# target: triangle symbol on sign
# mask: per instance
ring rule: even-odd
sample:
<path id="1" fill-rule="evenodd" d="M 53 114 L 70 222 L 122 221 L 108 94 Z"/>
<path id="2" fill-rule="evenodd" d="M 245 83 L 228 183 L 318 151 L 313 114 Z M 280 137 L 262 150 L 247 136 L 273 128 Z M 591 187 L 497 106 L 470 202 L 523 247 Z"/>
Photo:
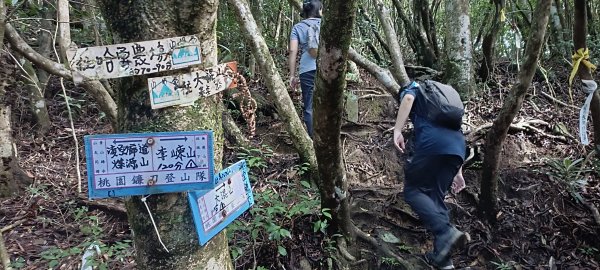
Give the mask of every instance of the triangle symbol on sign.
<path id="1" fill-rule="evenodd" d="M 195 168 L 197 168 L 198 167 L 196 163 L 195 163 L 193 159 L 192 159 L 187 163 L 186 168 L 186 169 Z"/>

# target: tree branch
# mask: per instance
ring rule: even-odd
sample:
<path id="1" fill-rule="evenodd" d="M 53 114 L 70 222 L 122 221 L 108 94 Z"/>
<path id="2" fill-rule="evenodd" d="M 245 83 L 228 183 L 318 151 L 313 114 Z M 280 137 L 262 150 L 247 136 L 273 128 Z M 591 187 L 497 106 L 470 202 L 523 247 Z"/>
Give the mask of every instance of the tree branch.
<path id="1" fill-rule="evenodd" d="M 382 68 L 377 65 L 369 60 L 365 57 L 361 55 L 351 47 L 348 54 L 350 60 L 354 62 L 359 66 L 366 70 L 377 78 L 379 82 L 383 85 L 388 92 L 393 95 L 396 100 L 398 93 L 399 88 L 400 90 L 400 85 L 395 81 L 388 69 Z"/>
<path id="2" fill-rule="evenodd" d="M 31 48 L 21 37 L 14 27 L 11 24 L 7 23 L 5 28 L 5 37 L 14 49 L 37 66 L 49 73 L 63 78 L 69 80 L 73 80 L 72 72 L 64 66 L 43 56 Z M 88 81 L 82 83 L 83 87 L 91 94 L 99 105 L 102 112 L 106 114 L 110 122 L 114 125 L 116 124 L 117 116 L 117 106 L 115 102 L 104 86 L 98 81 Z"/>
<path id="3" fill-rule="evenodd" d="M 396 81 L 403 85 L 407 84 L 410 80 L 408 76 L 404 67 L 404 62 L 399 43 L 397 39 L 397 35 L 392 25 L 389 14 L 389 11 L 381 1 L 382 0 L 373 0 L 377 8 L 377 14 L 384 31 L 390 51 L 392 62 L 394 67 L 392 71 L 392 75 Z"/>

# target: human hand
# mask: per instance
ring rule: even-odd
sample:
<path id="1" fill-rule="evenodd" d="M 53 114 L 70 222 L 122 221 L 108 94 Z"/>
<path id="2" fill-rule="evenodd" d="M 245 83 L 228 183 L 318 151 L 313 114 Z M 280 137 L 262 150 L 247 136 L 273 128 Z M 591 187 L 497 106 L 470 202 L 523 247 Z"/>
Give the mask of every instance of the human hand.
<path id="1" fill-rule="evenodd" d="M 289 78 L 290 88 L 292 92 L 296 92 L 296 91 L 298 84 L 298 79 L 294 76 L 292 76 Z"/>
<path id="2" fill-rule="evenodd" d="M 405 149 L 405 143 L 401 130 L 395 129 L 394 130 L 394 144 L 397 149 L 402 153 L 404 153 Z"/>
<path id="3" fill-rule="evenodd" d="M 466 186 L 464 178 L 462 174 L 463 173 L 459 171 L 455 177 L 454 176 L 453 182 L 451 186 L 451 189 L 454 194 L 456 194 L 463 190 Z"/>

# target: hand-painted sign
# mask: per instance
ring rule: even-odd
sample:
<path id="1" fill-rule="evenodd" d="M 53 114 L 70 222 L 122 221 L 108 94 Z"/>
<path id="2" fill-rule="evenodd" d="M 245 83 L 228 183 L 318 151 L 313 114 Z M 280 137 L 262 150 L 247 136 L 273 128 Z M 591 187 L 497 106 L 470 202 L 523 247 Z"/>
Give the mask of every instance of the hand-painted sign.
<path id="1" fill-rule="evenodd" d="M 94 47 L 81 48 L 74 51 L 69 51 L 69 62 L 75 82 L 80 82 L 84 80 L 92 80 L 114 78 L 147 74 L 183 68 L 201 63 L 201 55 L 200 42 L 197 36 L 187 36 L 140 42 Z"/>
<path id="2" fill-rule="evenodd" d="M 84 136 L 87 162 L 89 198 L 100 198 L 178 192 L 214 188 L 213 136 L 212 131 L 190 131 L 188 132 L 177 132 L 99 135 Z"/>
<path id="3" fill-rule="evenodd" d="M 254 201 L 248 175 L 248 168 L 245 160 L 242 160 L 215 175 L 216 187 L 209 191 L 205 190 L 190 192 L 188 196 L 194 219 L 201 246 L 205 244 L 213 237 L 221 231 L 254 204 Z"/>
<path id="4" fill-rule="evenodd" d="M 163 77 L 149 78 L 148 83 L 152 108 L 156 109 L 170 106 L 179 105 L 190 104 L 194 102 L 200 97 L 213 95 L 226 89 L 236 87 L 235 75 L 237 71 L 237 62 L 228 62 L 230 63 L 221 64 L 211 68 L 200 70 L 195 70 L 190 73 Z"/>

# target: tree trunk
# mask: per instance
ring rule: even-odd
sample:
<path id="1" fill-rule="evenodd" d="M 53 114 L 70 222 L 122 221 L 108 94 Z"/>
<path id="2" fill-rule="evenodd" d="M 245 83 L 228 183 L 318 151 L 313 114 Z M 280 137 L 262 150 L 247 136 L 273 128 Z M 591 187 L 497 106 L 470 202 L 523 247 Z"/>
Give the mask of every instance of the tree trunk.
<path id="1" fill-rule="evenodd" d="M 429 67 L 434 68 L 437 61 L 437 56 L 434 47 L 430 44 L 426 33 L 421 28 L 421 23 L 410 19 L 408 17 L 404 12 L 404 8 L 402 6 L 401 0 L 393 0 L 393 3 L 400 18 L 403 22 L 403 24 L 406 30 L 406 34 L 407 38 L 411 44 L 411 47 L 422 63 L 422 65 Z M 420 15 L 415 15 L 415 16 L 420 18 Z M 385 24 L 384 26 L 384 32 L 385 30 Z"/>
<path id="2" fill-rule="evenodd" d="M 233 7 L 239 22 L 243 27 L 242 31 L 247 40 L 251 45 L 254 57 L 255 56 L 268 90 L 273 98 L 279 113 L 283 117 L 283 121 L 286 125 L 286 129 L 292 138 L 293 143 L 302 160 L 309 163 L 314 173 L 317 169 L 317 163 L 315 155 L 315 151 L 311 140 L 303 126 L 287 91 L 287 88 L 280 75 L 262 35 L 258 32 L 256 23 L 245 0 L 228 0 Z"/>
<path id="3" fill-rule="evenodd" d="M 573 37 L 573 41 L 576 51 L 581 48 L 585 49 L 587 47 L 586 43 L 587 31 L 586 4 L 586 0 L 575 0 L 574 5 L 574 14 Z M 592 118 L 595 149 L 600 149 L 600 96 L 597 90 L 595 91 L 591 103 L 590 107 Z M 584 65 L 580 63 L 578 73 L 581 80 L 593 80 L 590 70 Z"/>
<path id="4" fill-rule="evenodd" d="M 500 154 L 510 125 L 520 109 L 537 67 L 537 63 L 541 49 L 543 44 L 549 16 L 551 3 L 552 0 L 540 0 L 534 12 L 534 20 L 525 52 L 525 60 L 522 65 L 518 76 L 519 82 L 514 86 L 506 99 L 498 116 L 494 121 L 492 126 L 487 134 L 481 184 L 481 202 L 480 209 L 485 217 L 492 223 L 496 222 L 498 191 L 498 168 L 500 160 Z"/>
<path id="5" fill-rule="evenodd" d="M 69 48 L 71 44 L 70 27 L 69 0 L 57 0 L 57 5 L 58 37 L 59 51 L 61 59 L 60 63 L 67 63 L 67 58 L 66 53 Z"/>
<path id="6" fill-rule="evenodd" d="M 470 96 L 473 92 L 475 81 L 473 77 L 472 59 L 473 59 L 470 34 L 469 0 L 455 0 L 453 1 L 445 1 L 446 19 L 446 31 L 445 47 L 447 58 L 445 72 L 445 81 L 456 88 L 459 93 L 464 97 Z"/>
<path id="7" fill-rule="evenodd" d="M 32 64 L 29 60 L 24 60 L 23 68 L 27 74 L 27 78 L 25 80 L 28 89 L 31 109 L 32 110 L 36 125 L 36 132 L 39 137 L 43 136 L 47 133 L 51 126 L 50 118 L 49 115 L 44 97 L 44 91 L 45 85 L 38 76 Z M 47 74 L 46 72 L 42 72 L 43 74 Z"/>
<path id="8" fill-rule="evenodd" d="M 127 212 L 135 243 L 137 268 L 142 269 L 178 269 L 233 270 L 225 232 L 221 232 L 202 248 L 199 244 L 186 193 L 172 193 L 160 195 L 153 195 L 147 198 L 147 202 L 155 221 L 161 238 L 170 252 L 162 248 L 141 197 L 135 196 L 126 201 Z M 214 0 L 197 1 L 187 0 L 172 0 L 160 1 L 141 0 L 135 1 L 101 0 L 99 4 L 116 40 L 120 42 L 132 42 L 195 34 L 199 38 L 201 46 L 202 67 L 207 68 L 217 64 L 216 24 L 218 1 Z M 215 170 L 220 170 L 223 154 L 223 132 L 221 120 L 223 107 L 219 94 L 199 99 L 193 106 L 164 108 L 160 110 L 151 110 L 148 92 L 147 76 L 138 76 L 120 79 L 115 87 L 118 96 L 119 112 L 119 132 L 157 132 L 161 131 L 214 130 L 214 150 Z"/>
<path id="9" fill-rule="evenodd" d="M 393 65 L 392 74 L 394 78 L 401 86 L 409 83 L 410 79 L 407 74 L 404 65 L 403 57 L 401 52 L 399 43 L 389 15 L 389 11 L 381 0 L 374 0 L 374 4 L 376 5 L 377 13 L 379 19 L 384 31 L 390 51 L 391 56 Z"/>
<path id="10" fill-rule="evenodd" d="M 490 73 L 493 73 L 494 66 L 495 48 L 495 44 L 499 33 L 502 26 L 503 22 L 500 21 L 500 17 L 501 11 L 504 7 L 504 0 L 494 0 L 495 6 L 495 13 L 493 19 L 492 25 L 489 31 L 485 36 L 483 40 L 482 46 L 483 60 L 481 66 L 479 70 L 479 76 L 483 81 L 487 81 L 489 77 Z"/>
<path id="11" fill-rule="evenodd" d="M 563 57 L 568 55 L 569 53 L 565 40 L 563 38 L 563 28 L 560 17 L 558 11 L 557 6 L 555 0 L 552 3 L 550 14 L 551 25 L 553 41 L 554 41 L 554 46 L 551 46 L 554 48 L 554 52 L 558 54 Z"/>
<path id="12" fill-rule="evenodd" d="M 356 13 L 356 0 L 325 2 L 323 24 L 321 28 L 321 38 L 319 46 L 318 70 L 315 82 L 314 100 L 315 149 L 319 167 L 319 181 L 317 181 L 321 197 L 321 207 L 331 209 L 332 219 L 329 229 L 331 233 L 341 233 L 349 239 L 354 238 L 351 234 L 351 224 L 348 201 L 349 197 L 345 171 L 343 161 L 340 135 L 343 111 L 344 91 L 346 87 L 345 75 L 347 68 L 346 62 L 350 45 Z"/>

